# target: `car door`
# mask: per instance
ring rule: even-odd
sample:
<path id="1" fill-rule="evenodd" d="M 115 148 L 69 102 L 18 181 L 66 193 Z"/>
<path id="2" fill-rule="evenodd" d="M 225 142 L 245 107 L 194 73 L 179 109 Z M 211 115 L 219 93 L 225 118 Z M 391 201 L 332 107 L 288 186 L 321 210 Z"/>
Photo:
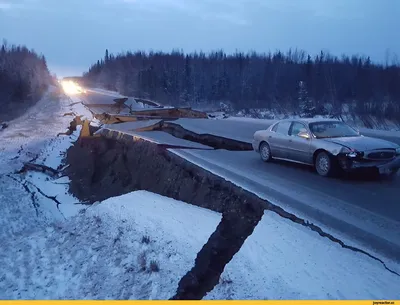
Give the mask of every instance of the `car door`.
<path id="1" fill-rule="evenodd" d="M 280 158 L 287 158 L 287 148 L 289 137 L 289 129 L 291 125 L 291 121 L 281 121 L 275 125 L 271 131 L 272 131 L 268 136 L 267 140 L 270 146 L 272 154 L 273 157 Z"/>
<path id="2" fill-rule="evenodd" d="M 305 124 L 300 122 L 294 121 L 291 126 L 289 131 L 288 148 L 288 152 L 287 158 L 291 160 L 308 164 L 312 163 L 311 144 L 311 136 L 309 131 Z M 309 139 L 298 136 L 300 131 L 308 132 L 310 136 Z"/>

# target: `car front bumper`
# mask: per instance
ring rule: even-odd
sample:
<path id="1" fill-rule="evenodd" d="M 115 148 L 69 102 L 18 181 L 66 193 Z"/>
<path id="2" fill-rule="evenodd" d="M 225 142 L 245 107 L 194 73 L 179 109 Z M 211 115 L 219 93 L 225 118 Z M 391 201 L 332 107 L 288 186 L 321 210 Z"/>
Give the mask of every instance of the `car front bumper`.
<path id="1" fill-rule="evenodd" d="M 395 170 L 400 168 L 400 157 L 398 154 L 396 157 L 390 160 L 386 161 L 371 161 L 363 159 L 358 159 L 342 156 L 339 160 L 339 164 L 343 170 L 350 172 L 365 169 L 374 169 L 379 171 L 379 173 L 384 174 L 393 172 Z"/>
<path id="2" fill-rule="evenodd" d="M 252 147 L 254 151 L 259 152 L 259 145 L 260 145 L 259 141 L 253 140 L 252 143 Z"/>

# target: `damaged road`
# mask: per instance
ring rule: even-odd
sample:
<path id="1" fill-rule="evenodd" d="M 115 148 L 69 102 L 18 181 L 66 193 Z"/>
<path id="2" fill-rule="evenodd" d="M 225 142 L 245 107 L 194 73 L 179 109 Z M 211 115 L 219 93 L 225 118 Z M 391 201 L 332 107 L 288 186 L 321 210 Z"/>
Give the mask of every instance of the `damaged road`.
<path id="1" fill-rule="evenodd" d="M 212 147 L 216 149 L 223 149 L 233 151 L 252 151 L 253 149 L 251 144 L 246 142 L 209 134 L 199 134 L 188 130 L 184 128 L 180 125 L 169 121 L 162 121 L 158 130 L 166 132 L 178 138 L 179 138 L 199 143 Z"/>
<path id="2" fill-rule="evenodd" d="M 69 167 L 65 170 L 71 181 L 69 190 L 80 200 L 92 203 L 137 190 L 145 190 L 215 211 L 222 214 L 222 219 L 217 228 L 197 255 L 194 267 L 181 279 L 176 293 L 171 299 L 201 299 L 218 284 L 221 274 L 226 266 L 240 249 L 247 237 L 251 235 L 266 210 L 273 212 L 284 218 L 310 229 L 320 235 L 348 250 L 363 254 L 381 263 L 386 270 L 399 276 L 395 271 L 386 266 L 385 262 L 377 257 L 361 249 L 347 245 L 341 240 L 326 232 L 319 227 L 302 219 L 267 201 L 175 155 L 164 148 L 143 140 L 132 141 L 132 137 L 121 137 L 116 140 L 99 136 L 83 138 L 68 150 L 67 159 Z"/>
<path id="3" fill-rule="evenodd" d="M 254 195 L 245 191 L 222 179 L 211 174 L 155 145 L 145 141 L 127 142 L 116 141 L 100 137 L 87 138 L 70 148 L 67 154 L 67 161 L 70 166 L 65 170 L 71 180 L 70 191 L 80 200 L 93 202 L 102 201 L 108 198 L 137 190 L 145 190 L 222 213 L 222 219 L 217 229 L 203 248 L 198 254 L 194 268 L 181 281 L 175 299 L 201 299 L 216 285 L 225 266 L 239 250 L 245 240 L 252 232 L 264 213 L 264 207 L 261 200 Z"/>

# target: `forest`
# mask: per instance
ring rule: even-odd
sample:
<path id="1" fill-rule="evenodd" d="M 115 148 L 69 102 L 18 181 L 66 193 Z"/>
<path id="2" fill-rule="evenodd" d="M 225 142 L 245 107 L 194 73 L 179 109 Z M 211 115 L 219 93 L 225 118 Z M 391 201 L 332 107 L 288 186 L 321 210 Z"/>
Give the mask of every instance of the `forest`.
<path id="1" fill-rule="evenodd" d="M 83 76 L 85 84 L 118 91 L 126 95 L 151 99 L 165 104 L 197 107 L 213 105 L 222 105 L 236 111 L 242 109 L 272 109 L 288 115 L 295 114 L 305 116 L 326 115 L 338 116 L 345 110 L 358 115 L 371 115 L 396 121 L 400 121 L 400 67 L 397 61 L 393 60 L 380 65 L 373 63 L 369 57 L 353 55 L 337 57 L 323 51 L 314 56 L 300 50 L 290 50 L 285 53 L 280 51 L 261 54 L 256 52 L 227 54 L 221 51 L 207 53 L 199 52 L 188 54 L 178 50 L 167 53 L 163 52 L 126 52 L 115 55 L 111 54 L 106 50 L 104 58 L 99 59 Z"/>
<path id="2" fill-rule="evenodd" d="M 8 120 L 22 113 L 28 107 L 39 100 L 47 88 L 52 78 L 51 77 L 47 66 L 45 57 L 40 55 L 24 46 L 18 45 L 9 45 L 4 41 L 0 47 L 0 105 L 2 109 L 0 113 L 0 120 Z"/>

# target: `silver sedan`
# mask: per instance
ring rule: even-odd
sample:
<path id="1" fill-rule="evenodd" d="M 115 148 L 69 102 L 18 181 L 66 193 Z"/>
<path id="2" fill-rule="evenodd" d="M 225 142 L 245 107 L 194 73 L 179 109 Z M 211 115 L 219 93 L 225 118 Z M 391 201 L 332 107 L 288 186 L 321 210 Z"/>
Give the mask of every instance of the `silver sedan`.
<path id="1" fill-rule="evenodd" d="M 400 146 L 395 143 L 380 139 L 363 136 L 356 130 L 339 120 L 325 119 L 291 119 L 278 121 L 265 130 L 256 131 L 253 138 L 253 149 L 260 154 L 262 160 L 266 162 L 272 159 L 280 159 L 314 166 L 318 174 L 322 176 L 331 176 L 342 170 L 350 172 L 360 169 L 376 169 L 381 174 L 393 176 L 397 173 L 400 167 Z"/>

